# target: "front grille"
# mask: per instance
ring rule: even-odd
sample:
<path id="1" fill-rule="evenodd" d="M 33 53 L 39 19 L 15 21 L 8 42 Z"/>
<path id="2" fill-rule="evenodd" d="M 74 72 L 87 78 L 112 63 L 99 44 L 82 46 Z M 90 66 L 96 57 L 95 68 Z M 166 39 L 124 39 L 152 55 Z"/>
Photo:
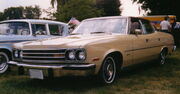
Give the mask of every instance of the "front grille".
<path id="1" fill-rule="evenodd" d="M 25 63 L 57 63 L 65 61 L 65 54 L 66 50 L 64 49 L 55 50 L 51 50 L 47 49 L 49 50 L 22 50 L 22 61 Z"/>

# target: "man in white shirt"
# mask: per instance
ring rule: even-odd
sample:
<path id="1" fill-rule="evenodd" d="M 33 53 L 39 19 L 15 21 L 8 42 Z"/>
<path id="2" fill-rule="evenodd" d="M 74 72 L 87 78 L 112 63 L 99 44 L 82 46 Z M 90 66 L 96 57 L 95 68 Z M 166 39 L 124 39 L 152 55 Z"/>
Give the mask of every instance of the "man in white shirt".
<path id="1" fill-rule="evenodd" d="M 164 17 L 166 18 L 160 23 L 160 28 L 162 33 L 163 32 L 170 33 L 171 27 L 171 25 L 168 20 L 168 17 Z"/>

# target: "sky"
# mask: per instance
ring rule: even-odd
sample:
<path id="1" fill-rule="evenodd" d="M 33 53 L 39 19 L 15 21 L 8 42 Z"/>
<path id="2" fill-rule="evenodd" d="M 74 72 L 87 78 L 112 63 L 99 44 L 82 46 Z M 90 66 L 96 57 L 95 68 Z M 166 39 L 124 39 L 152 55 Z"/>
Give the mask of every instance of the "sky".
<path id="1" fill-rule="evenodd" d="M 39 5 L 41 7 L 39 8 L 45 9 L 49 9 L 47 8 L 51 7 L 50 2 L 50 0 L 0 0 L 0 12 L 3 12 L 3 10 L 9 7 L 25 6 L 35 5 Z M 122 10 L 122 14 L 120 15 L 125 16 L 139 16 L 144 14 L 144 11 L 140 11 L 142 12 L 139 14 L 139 10 L 138 7 L 141 6 L 135 3 L 133 5 L 131 0 L 121 0 L 122 6 L 119 8 Z M 45 14 L 42 16 L 46 16 Z"/>

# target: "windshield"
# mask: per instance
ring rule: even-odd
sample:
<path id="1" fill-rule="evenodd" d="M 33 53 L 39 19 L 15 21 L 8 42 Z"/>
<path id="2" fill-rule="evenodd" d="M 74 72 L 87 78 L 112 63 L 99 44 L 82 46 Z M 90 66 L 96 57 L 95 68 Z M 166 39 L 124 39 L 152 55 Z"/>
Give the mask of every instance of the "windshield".
<path id="1" fill-rule="evenodd" d="M 24 22 L 7 22 L 3 23 L 0 23 L 0 35 L 29 35 L 30 33 L 29 27 L 28 23 Z"/>
<path id="2" fill-rule="evenodd" d="M 127 23 L 127 19 L 123 18 L 118 18 L 120 19 L 106 19 L 90 20 L 84 21 L 71 33 L 74 34 L 85 34 L 100 33 L 115 33 L 124 34 L 126 31 Z"/>

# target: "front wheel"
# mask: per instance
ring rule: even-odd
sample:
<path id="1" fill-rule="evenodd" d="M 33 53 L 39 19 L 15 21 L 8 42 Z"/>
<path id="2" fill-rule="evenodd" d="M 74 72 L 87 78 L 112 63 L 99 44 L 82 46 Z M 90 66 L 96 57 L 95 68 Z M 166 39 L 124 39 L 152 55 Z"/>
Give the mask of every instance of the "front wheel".
<path id="1" fill-rule="evenodd" d="M 99 73 L 101 80 L 100 78 L 101 82 L 103 82 L 105 84 L 110 84 L 114 82 L 116 75 L 116 64 L 114 58 L 110 56 L 109 56 L 107 57 L 106 57 L 102 65 L 100 72 L 100 75 Z"/>
<path id="2" fill-rule="evenodd" d="M 9 61 L 9 59 L 6 53 L 2 52 L 0 52 L 0 74 L 5 73 L 6 72 L 8 68 L 8 64 L 7 64 Z"/>

